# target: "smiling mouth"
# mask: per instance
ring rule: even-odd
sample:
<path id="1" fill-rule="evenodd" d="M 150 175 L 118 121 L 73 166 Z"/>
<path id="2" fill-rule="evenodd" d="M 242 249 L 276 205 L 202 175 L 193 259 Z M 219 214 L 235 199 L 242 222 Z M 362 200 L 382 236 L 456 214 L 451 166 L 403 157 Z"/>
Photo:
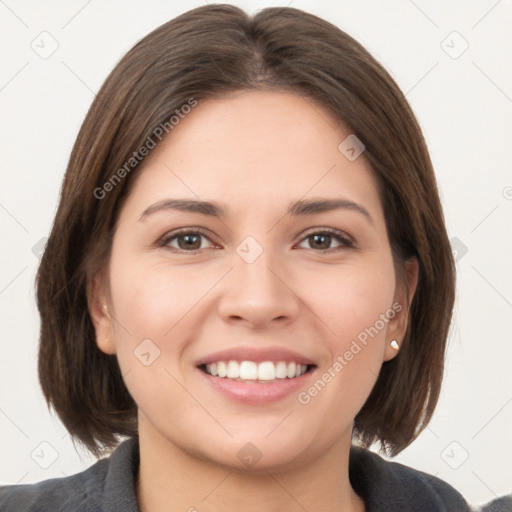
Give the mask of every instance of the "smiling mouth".
<path id="1" fill-rule="evenodd" d="M 249 360 L 239 361 L 230 360 L 228 361 L 219 361 L 200 365 L 199 369 L 211 376 L 225 379 L 229 379 L 241 382 L 254 382 L 267 383 L 298 378 L 313 369 L 316 365 L 310 365 L 281 361 L 275 363 L 271 361 L 265 361 L 258 363 Z"/>

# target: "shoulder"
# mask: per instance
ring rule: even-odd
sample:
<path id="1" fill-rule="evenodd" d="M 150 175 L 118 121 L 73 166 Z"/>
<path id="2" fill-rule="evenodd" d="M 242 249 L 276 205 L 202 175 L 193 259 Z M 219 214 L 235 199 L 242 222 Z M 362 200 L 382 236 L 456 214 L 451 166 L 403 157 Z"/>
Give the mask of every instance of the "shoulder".
<path id="1" fill-rule="evenodd" d="M 35 484 L 12 485 L 0 487 L 0 510 L 7 512 L 15 511 L 34 512 L 49 510 L 66 510 L 94 512 L 101 510 L 100 505 L 96 505 L 95 501 L 102 492 L 102 487 L 107 471 L 108 461 L 104 459 L 99 461 L 85 471 L 71 476 L 46 480 Z"/>
<path id="2" fill-rule="evenodd" d="M 368 512 L 384 510 L 388 512 L 413 510 L 419 512 L 468 512 L 472 510 L 466 501 L 458 491 L 447 483 L 436 477 L 395 462 L 387 461 L 377 454 L 353 445 L 350 452 L 350 481 L 356 491 L 362 496 L 366 503 Z"/>
<path id="3" fill-rule="evenodd" d="M 5 512 L 44 512 L 48 511 L 57 512 L 109 512 L 118 508 L 127 512 L 137 511 L 134 478 L 138 466 L 137 461 L 138 452 L 136 440 L 131 439 L 120 444 L 110 457 L 100 460 L 84 471 L 71 476 L 46 480 L 35 484 L 11 485 L 0 487 L 0 511 Z"/>
<path id="4" fill-rule="evenodd" d="M 478 510 L 480 512 L 512 512 L 512 494 L 509 495 L 501 497 L 494 500 L 488 503 Z"/>

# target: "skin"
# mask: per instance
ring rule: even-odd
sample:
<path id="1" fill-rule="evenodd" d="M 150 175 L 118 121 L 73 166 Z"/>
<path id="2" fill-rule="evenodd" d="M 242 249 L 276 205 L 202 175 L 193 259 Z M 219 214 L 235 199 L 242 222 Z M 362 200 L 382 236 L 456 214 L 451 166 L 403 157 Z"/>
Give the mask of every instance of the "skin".
<path id="1" fill-rule="evenodd" d="M 383 362 L 397 356 L 389 341 L 403 339 L 408 321 L 405 288 L 397 284 L 381 201 L 373 172 L 364 154 L 350 162 L 337 147 L 351 132 L 320 106 L 287 92 L 239 92 L 224 98 L 200 102 L 148 156 L 121 211 L 109 262 L 94 278 L 89 304 L 100 350 L 117 356 L 127 387 L 138 406 L 141 465 L 136 489 L 142 512 L 177 510 L 234 510 L 242 503 L 246 511 L 364 511 L 364 503 L 351 487 L 348 476 L 348 459 L 354 417 L 367 399 Z M 195 363 L 200 357 L 231 347 L 287 347 L 310 358 L 318 365 L 305 390 L 348 350 L 356 336 L 377 321 L 396 301 L 404 307 L 307 405 L 299 403 L 296 393 L 265 406 L 237 403 L 214 390 L 198 372 Z M 220 219 L 190 212 L 162 210 L 138 219 L 146 208 L 166 198 L 186 198 L 216 201 L 227 209 L 227 217 Z M 372 220 L 355 210 L 340 209 L 299 217 L 285 216 L 288 204 L 299 199 L 341 198 L 356 202 L 368 211 Z M 186 248 L 186 241 L 175 237 L 162 247 L 157 242 L 179 228 L 204 228 L 210 237 L 197 239 L 196 252 Z M 160 354 L 149 367 L 134 356 L 134 349 L 147 337 L 160 349 Z M 246 262 L 235 250 L 248 235 L 264 250 L 253 263 Z M 311 236 L 327 228 L 337 230 L 354 242 L 353 248 L 333 238 L 317 245 Z M 236 455 L 248 441 L 257 447 L 262 457 L 249 468 Z M 405 265 L 411 300 L 417 284 L 417 263 Z"/>

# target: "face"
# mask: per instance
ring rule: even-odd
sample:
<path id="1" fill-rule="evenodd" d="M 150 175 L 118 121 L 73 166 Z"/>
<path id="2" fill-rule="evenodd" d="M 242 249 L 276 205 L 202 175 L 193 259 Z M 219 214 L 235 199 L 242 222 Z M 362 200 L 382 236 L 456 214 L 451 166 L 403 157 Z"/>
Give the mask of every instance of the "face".
<path id="1" fill-rule="evenodd" d="M 406 325 L 404 296 L 396 281 L 389 241 L 374 174 L 363 154 L 354 160 L 337 148 L 350 132 L 338 124 L 322 107 L 285 92 L 241 92 L 225 98 L 200 102 L 146 159 L 119 216 L 110 259 L 101 277 L 96 277 L 91 308 L 100 350 L 117 356 L 128 389 L 139 408 L 139 435 L 156 436 L 194 457 L 237 468 L 248 468 L 251 456 L 259 468 L 286 469 L 332 453 L 342 443 L 350 442 L 353 420 L 370 393 L 383 362 L 397 355 L 389 341 L 402 340 Z M 214 203 L 193 207 L 175 200 Z M 308 202 L 321 202 L 316 206 L 304 207 Z M 108 311 L 96 307 L 106 303 Z"/>

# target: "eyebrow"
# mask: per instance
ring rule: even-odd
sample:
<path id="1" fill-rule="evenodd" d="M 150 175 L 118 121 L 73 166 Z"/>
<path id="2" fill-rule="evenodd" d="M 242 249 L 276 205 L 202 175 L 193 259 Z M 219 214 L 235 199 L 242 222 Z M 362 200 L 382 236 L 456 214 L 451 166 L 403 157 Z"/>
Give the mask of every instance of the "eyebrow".
<path id="1" fill-rule="evenodd" d="M 365 216 L 368 221 L 373 225 L 373 220 L 368 210 L 361 205 L 350 200 L 338 198 L 327 199 L 299 200 L 290 204 L 287 210 L 286 215 L 295 217 L 300 216 L 312 215 L 334 210 L 341 209 L 358 212 Z M 204 201 L 192 199 L 166 199 L 157 202 L 145 209 L 140 216 L 138 221 L 142 221 L 150 215 L 160 211 L 171 210 L 183 211 L 193 213 L 197 213 L 217 218 L 226 217 L 226 210 L 219 204 L 215 202 Z"/>

